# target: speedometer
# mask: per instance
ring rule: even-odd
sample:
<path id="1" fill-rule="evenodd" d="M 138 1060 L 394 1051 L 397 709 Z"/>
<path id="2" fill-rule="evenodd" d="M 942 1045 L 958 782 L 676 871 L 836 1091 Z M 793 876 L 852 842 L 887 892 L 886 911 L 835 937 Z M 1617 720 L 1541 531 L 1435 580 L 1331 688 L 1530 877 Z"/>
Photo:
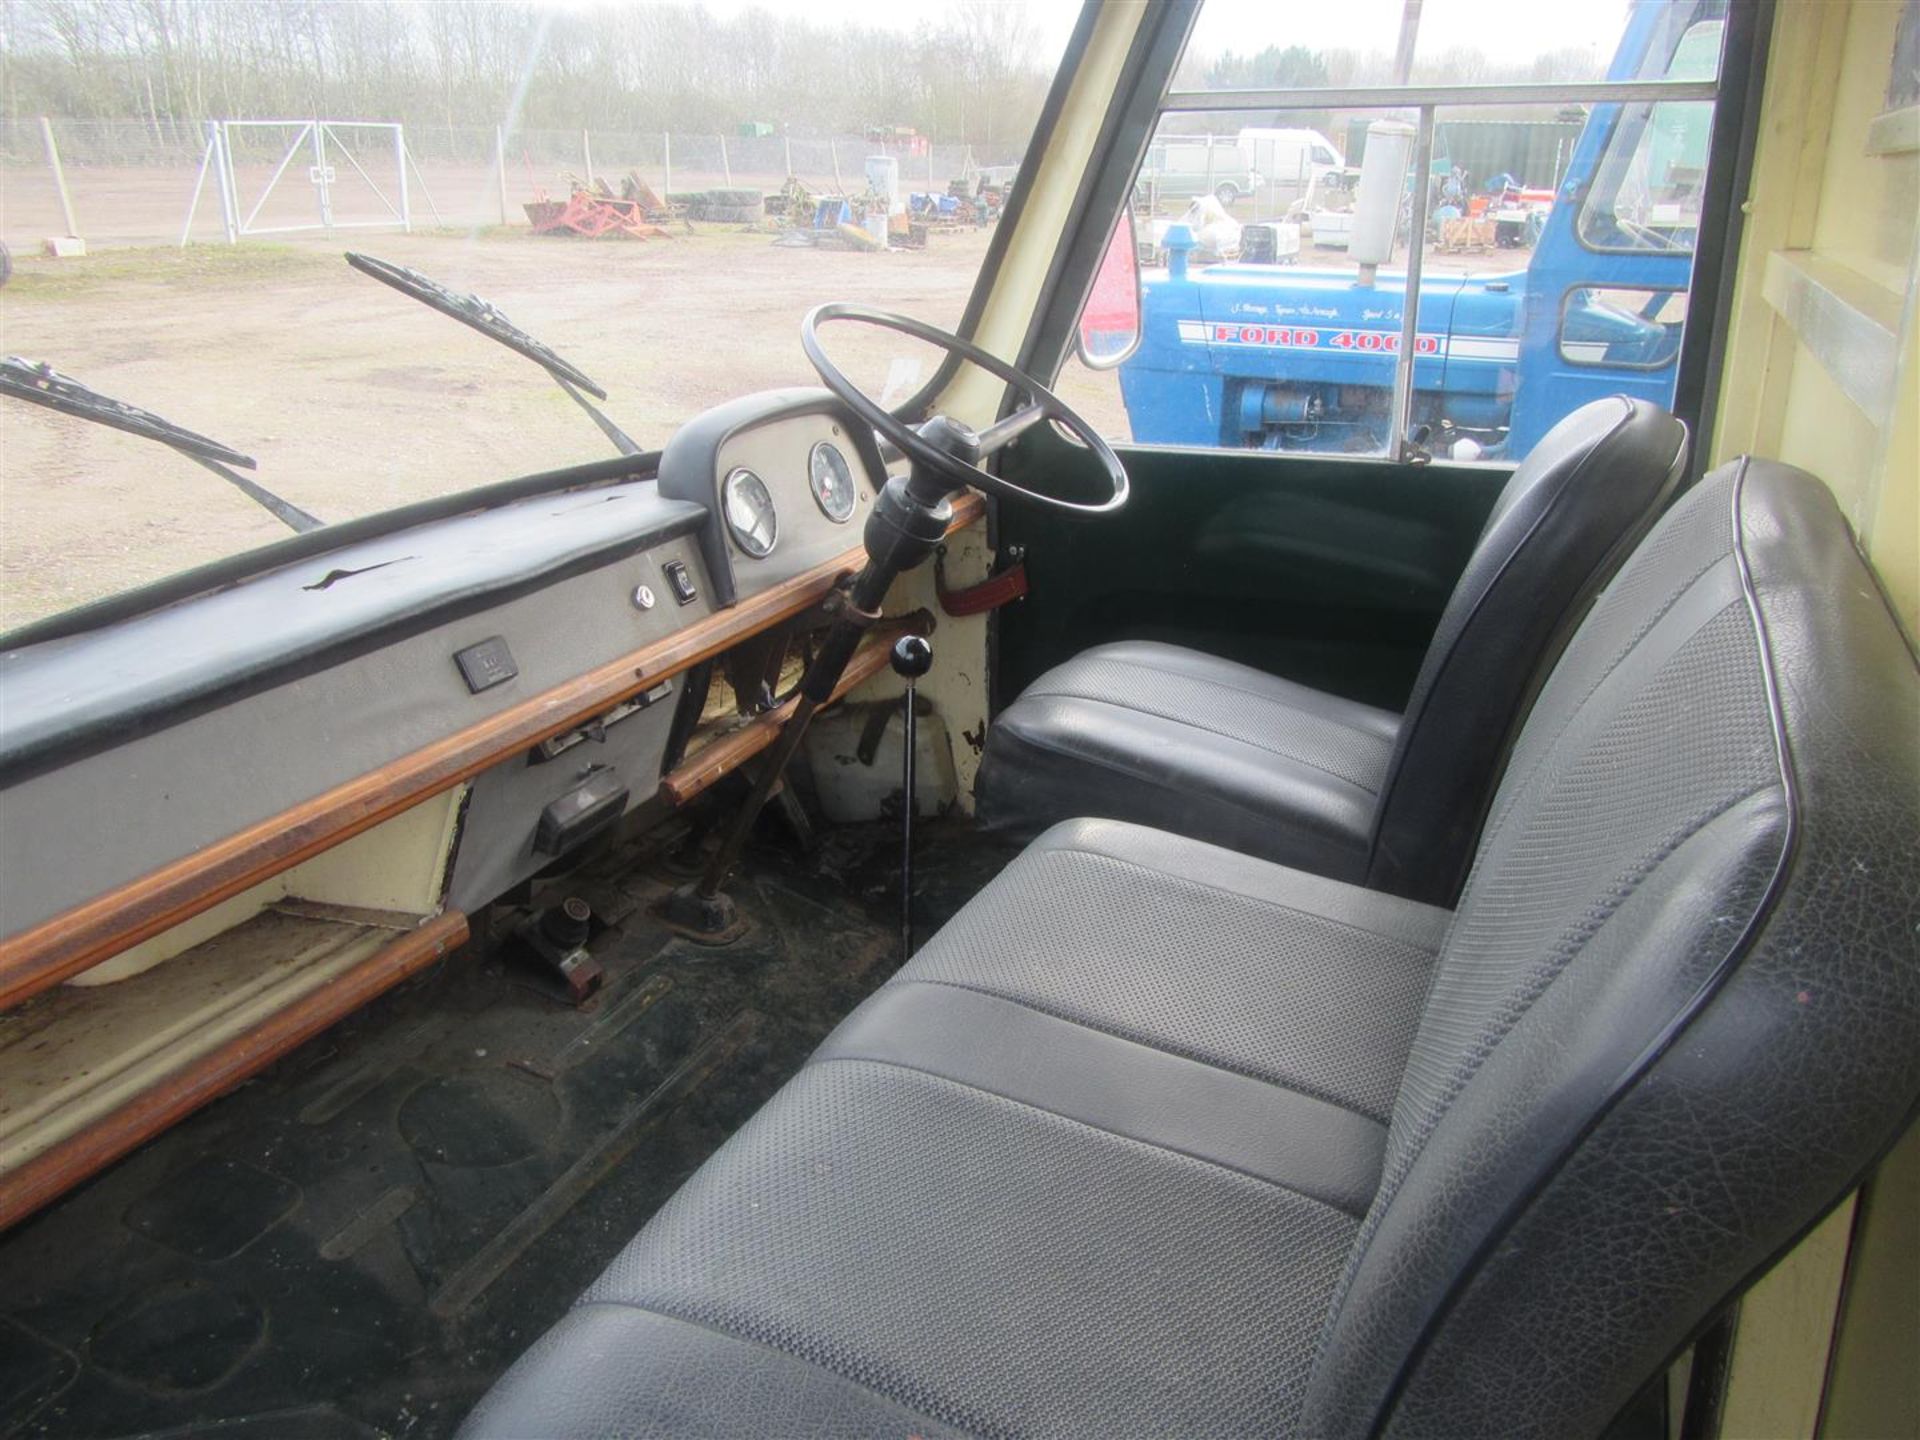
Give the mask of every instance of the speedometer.
<path id="1" fill-rule="evenodd" d="M 833 443 L 822 441 L 813 447 L 809 460 L 809 477 L 812 494 L 823 513 L 836 522 L 845 523 L 851 518 L 856 504 L 857 493 L 853 474 L 846 458 Z"/>
<path id="2" fill-rule="evenodd" d="M 730 472 L 724 482 L 722 492 L 723 511 L 729 531 L 737 545 L 751 557 L 762 558 L 770 554 L 778 538 L 778 519 L 773 499 L 764 481 L 750 469 L 742 467 Z"/>

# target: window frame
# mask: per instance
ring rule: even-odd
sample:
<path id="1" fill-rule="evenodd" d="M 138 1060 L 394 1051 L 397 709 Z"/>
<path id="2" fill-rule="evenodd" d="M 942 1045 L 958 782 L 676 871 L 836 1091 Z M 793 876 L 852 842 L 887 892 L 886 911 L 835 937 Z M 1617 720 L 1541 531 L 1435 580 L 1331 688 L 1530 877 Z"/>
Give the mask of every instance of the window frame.
<path id="1" fill-rule="evenodd" d="M 1677 367 L 1691 327 L 1692 287 L 1623 285 L 1605 281 L 1585 280 L 1571 283 L 1562 291 L 1555 326 L 1555 351 L 1560 364 L 1585 368 L 1603 368 L 1651 373 Z M 1666 358 L 1653 362 L 1636 362 L 1580 359 L 1566 353 L 1566 320 L 1576 295 L 1586 291 L 1620 291 L 1624 290 L 1669 296 L 1681 296 L 1687 300 L 1687 315 L 1679 322 L 1680 342 Z M 1656 322 L 1664 327 L 1666 322 Z"/>
<path id="2" fill-rule="evenodd" d="M 1742 226 L 1733 198 L 1742 176 L 1749 173 L 1774 0 L 1729 3 L 1716 75 L 1712 80 L 1603 80 L 1570 84 L 1398 85 L 1196 91 L 1171 89 L 1171 78 L 1204 0 L 1169 0 L 1167 16 L 1176 23 L 1159 30 L 1159 64 L 1144 67 L 1143 79 L 1160 78 L 1159 94 L 1117 93 L 1105 127 L 1106 159 L 1102 175 L 1089 174 L 1080 199 L 1100 208 L 1097 217 L 1084 215 L 1056 267 L 1061 282 L 1042 297 L 1020 357 L 1022 367 L 1053 382 L 1070 356 L 1079 309 L 1091 287 L 1098 250 L 1130 195 L 1147 147 L 1165 115 L 1184 113 L 1236 113 L 1339 109 L 1413 110 L 1417 114 L 1413 174 L 1431 167 L 1437 111 L 1454 107 L 1706 101 L 1713 105 L 1699 229 L 1690 252 L 1689 317 L 1678 358 L 1672 410 L 1700 434 L 1711 408 L 1711 379 L 1723 367 L 1723 333 L 1732 301 L 1730 286 Z M 1432 458 L 1408 438 L 1412 409 L 1418 306 L 1407 305 L 1391 407 L 1396 443 L 1383 455 L 1345 457 L 1356 463 L 1421 464 Z M 1421 0 L 1404 0 L 1397 64 L 1404 79 L 1411 65 Z M 1427 242 L 1422 226 L 1409 249 L 1406 286 L 1417 294 Z M 1167 29 L 1179 31 L 1170 55 L 1164 52 Z M 1178 449 L 1127 441 L 1127 449 Z M 1503 460 L 1483 463 L 1510 469 L 1517 461 Z"/>

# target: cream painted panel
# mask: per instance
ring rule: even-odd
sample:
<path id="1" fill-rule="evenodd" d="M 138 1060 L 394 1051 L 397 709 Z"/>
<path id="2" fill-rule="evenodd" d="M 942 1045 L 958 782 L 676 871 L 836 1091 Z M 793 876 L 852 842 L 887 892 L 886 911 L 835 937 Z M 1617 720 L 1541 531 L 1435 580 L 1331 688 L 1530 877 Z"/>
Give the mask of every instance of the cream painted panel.
<path id="1" fill-rule="evenodd" d="M 1920 150 L 1877 153 L 1869 134 L 1884 103 L 1901 5 L 1872 0 L 1777 6 L 1724 373 L 1710 455 L 1716 463 L 1748 451 L 1799 464 L 1828 482 L 1861 540 L 1911 637 L 1920 633 L 1920 357 L 1916 352 L 1916 293 L 1920 291 Z M 1897 358 L 1883 413 L 1865 414 L 1832 374 L 1859 374 L 1860 356 L 1844 346 L 1850 327 L 1818 324 L 1819 310 L 1798 306 L 1779 282 L 1788 266 L 1837 279 L 1834 296 L 1854 295 L 1860 315 L 1878 328 L 1873 365 L 1887 366 L 1888 332 Z M 1768 272 L 1785 309 L 1768 302 Z"/>
<path id="2" fill-rule="evenodd" d="M 293 897 L 335 905 L 427 915 L 438 913 L 459 812 L 468 788 L 463 785 L 428 800 L 125 951 L 95 965 L 65 983 L 83 988 L 114 984 L 143 973 L 255 917 L 278 901 Z"/>
<path id="3" fill-rule="evenodd" d="M 1770 1437 L 1774 1440 L 1812 1440 L 1816 1429 L 1836 1311 L 1844 1278 L 1855 1200 L 1851 1196 L 1752 1287 L 1741 1303 L 1734 1334 L 1726 1402 L 1720 1432 L 1725 1437 Z"/>
<path id="4" fill-rule="evenodd" d="M 1009 360 L 1018 353 L 1071 214 L 1081 178 L 1115 92 L 1133 39 L 1148 10 L 1133 0 L 1117 0 L 1102 6 L 1047 148 L 1035 173 L 1022 176 L 1022 212 L 995 274 L 973 339 L 989 352 Z M 951 743 L 962 808 L 969 813 L 988 714 L 987 617 L 956 619 L 939 614 L 931 564 L 905 576 L 895 585 L 889 608 L 907 609 L 926 604 L 939 618 L 934 667 L 919 689 L 943 717 Z M 978 428 L 993 422 L 1004 387 L 973 367 L 965 365 L 935 407 Z M 948 539 L 948 582 L 958 589 L 986 577 L 992 560 L 983 523 Z M 899 682 L 885 673 L 857 692 L 858 700 L 897 691 Z"/>
<path id="5" fill-rule="evenodd" d="M 323 903 L 425 915 L 439 912 L 460 808 L 469 787 L 463 785 L 426 801 L 343 844 L 321 853 L 284 875 L 286 895 Z"/>

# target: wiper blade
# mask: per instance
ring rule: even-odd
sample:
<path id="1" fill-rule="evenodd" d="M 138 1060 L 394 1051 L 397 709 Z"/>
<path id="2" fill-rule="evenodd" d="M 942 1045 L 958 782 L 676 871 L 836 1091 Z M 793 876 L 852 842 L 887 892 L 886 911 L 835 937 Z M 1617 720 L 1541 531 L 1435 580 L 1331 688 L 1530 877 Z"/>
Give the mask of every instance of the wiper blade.
<path id="1" fill-rule="evenodd" d="M 298 533 L 320 528 L 325 522 L 277 496 L 258 483 L 227 468 L 233 464 L 254 470 L 258 463 L 249 456 L 141 408 L 104 395 L 44 364 L 9 356 L 0 361 L 0 394 L 145 438 L 167 446 L 223 478 Z"/>
<path id="2" fill-rule="evenodd" d="M 352 251 L 344 256 L 351 267 L 466 325 L 541 366 L 583 408 L 623 455 L 642 454 L 641 447 L 585 397 L 606 401 L 608 393 L 582 371 L 510 321 L 492 303 L 476 295 L 451 289 L 411 268 Z"/>
<path id="3" fill-rule="evenodd" d="M 213 460 L 250 469 L 257 468 L 257 462 L 249 456 L 138 407 L 108 397 L 44 364 L 36 364 L 13 355 L 0 362 L 0 392 L 72 416 L 154 440 L 195 458 Z"/>

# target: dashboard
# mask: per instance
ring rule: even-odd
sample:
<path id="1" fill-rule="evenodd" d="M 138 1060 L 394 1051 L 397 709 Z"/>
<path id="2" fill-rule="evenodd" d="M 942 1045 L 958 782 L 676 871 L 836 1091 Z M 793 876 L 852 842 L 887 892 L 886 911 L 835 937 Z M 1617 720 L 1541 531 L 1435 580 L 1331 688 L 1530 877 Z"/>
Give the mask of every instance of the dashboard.
<path id="1" fill-rule="evenodd" d="M 662 454 L 658 476 L 662 498 L 701 504 L 716 518 L 702 532 L 703 552 L 719 605 L 728 605 L 802 573 L 860 544 L 864 521 L 886 475 L 875 440 L 827 390 L 796 389 L 752 395 L 711 410 L 679 430 Z"/>
<path id="2" fill-rule="evenodd" d="M 318 529 L 0 637 L 0 1012 L 0 1228 L 461 944 L 473 914 L 579 856 L 620 821 L 646 828 L 687 805 L 775 743 L 799 703 L 791 686 L 829 597 L 866 562 L 861 534 L 885 475 L 875 441 L 823 390 L 749 396 L 693 420 L 661 451 L 575 466 Z M 850 662 L 833 699 L 883 671 L 893 637 L 933 623 L 922 611 L 879 621 Z M 978 497 L 960 497 L 955 528 L 984 514 Z"/>
<path id="3" fill-rule="evenodd" d="M 89 617 L 0 639 L 0 801 L 11 822 L 0 830 L 0 973 L 29 951 L 65 957 L 42 968 L 66 974 L 126 946 L 131 929 L 157 934 L 157 919 L 197 913 L 216 865 L 222 893 L 294 864 L 437 792 L 471 786 L 444 893 L 460 909 L 480 906 L 557 857 L 541 819 L 591 777 L 595 820 L 612 820 L 661 793 L 700 698 L 679 676 L 807 613 L 863 561 L 862 527 L 885 476 L 877 445 L 827 391 L 791 389 L 745 397 L 689 421 L 662 452 L 490 488 L 450 506 L 299 536 L 184 585 L 179 579 L 119 598 Z"/>

